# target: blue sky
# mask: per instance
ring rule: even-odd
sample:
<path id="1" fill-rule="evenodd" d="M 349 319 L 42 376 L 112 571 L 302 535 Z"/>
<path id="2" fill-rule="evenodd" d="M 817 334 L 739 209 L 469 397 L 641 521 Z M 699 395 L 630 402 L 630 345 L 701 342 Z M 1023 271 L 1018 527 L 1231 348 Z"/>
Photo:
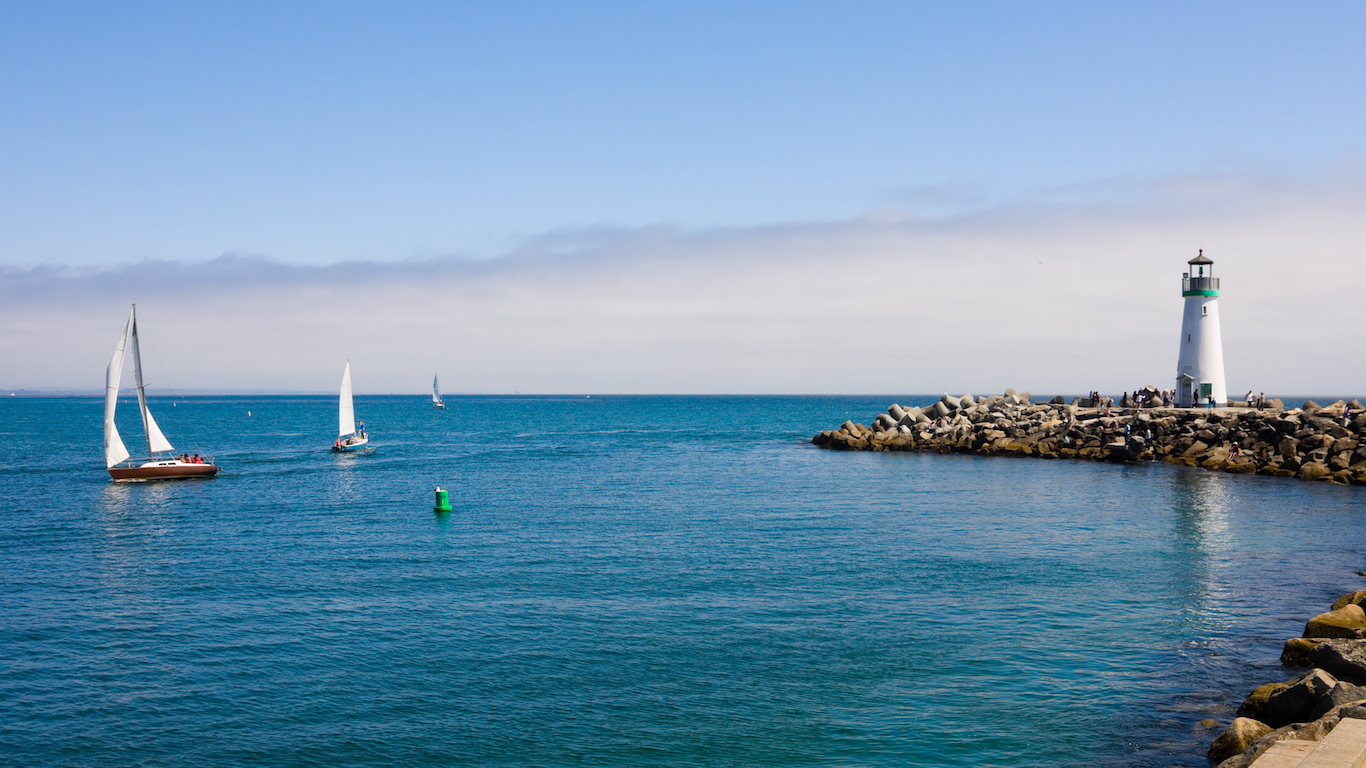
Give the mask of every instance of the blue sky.
<path id="1" fill-rule="evenodd" d="M 1176 274 L 1194 247 L 1219 252 L 1233 233 L 1278 222 L 1283 229 L 1249 241 L 1298 242 L 1332 274 L 1355 268 L 1366 138 L 1366 6 L 1344 3 L 972 3 L 408 3 L 85 3 L 9 4 L 0 9 L 0 281 L 13 314 L 35 279 L 52 279 L 59 298 L 93 268 L 124 274 L 148 260 L 201 268 L 225 255 L 322 273 L 335 264 L 485 261 L 513 276 L 529 249 L 586 257 L 564 274 L 594 275 L 606 247 L 620 272 L 662 264 L 660 275 L 723 251 L 771 278 L 786 269 L 769 234 L 803 232 L 830 249 L 817 266 L 839 265 L 841 247 L 822 237 L 889 222 L 943 228 L 964 238 L 910 255 L 893 249 L 877 257 L 912 271 L 954 252 L 987 270 L 1015 246 L 985 237 L 1001 222 L 1047 212 L 1047 237 L 1010 229 L 1014 241 L 1096 248 L 1092 270 L 1114 281 L 1136 262 Z M 603 391 L 775 391 L 775 380 L 753 375 L 652 378 L 652 368 L 626 369 L 615 378 L 533 377 L 550 391 L 581 385 Z M 0 386 L 76 385 L 85 379 L 41 355 L 46 339 L 0 312 L 20 362 Z M 1098 207 L 1134 226 L 1168 233 L 1141 254 L 1088 231 Z M 1154 360 L 1115 380 L 1162 381 L 1174 328 L 1153 329 Z M 909 368 L 889 383 L 957 380 L 952 358 L 915 365 L 936 374 L 912 381 Z M 128 296 L 112 290 L 99 307 L 98 330 L 117 325 Z M 263 389 L 312 381 L 282 364 L 258 374 Z M 250 270 L 231 279 L 246 306 L 259 301 Z M 1289 198 L 1288 211 L 1334 211 L 1311 225 L 1274 205 Z M 824 381 L 821 390 L 867 391 L 865 383 Z M 1069 369 L 1081 392 L 1102 375 Z M 721 300 L 719 287 L 696 294 L 700 306 Z M 195 287 L 211 306 L 213 278 Z M 665 292 L 670 284 L 645 282 L 635 290 Z M 763 243 L 750 252 L 717 243 Z"/>

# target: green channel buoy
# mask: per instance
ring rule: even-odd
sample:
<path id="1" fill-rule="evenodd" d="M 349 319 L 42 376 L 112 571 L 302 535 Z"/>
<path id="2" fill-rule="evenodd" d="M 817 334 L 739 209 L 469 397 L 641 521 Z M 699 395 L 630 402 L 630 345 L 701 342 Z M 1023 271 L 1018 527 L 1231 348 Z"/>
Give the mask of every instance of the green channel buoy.
<path id="1" fill-rule="evenodd" d="M 449 500 L 448 491 L 439 487 L 435 487 L 435 502 L 434 511 L 439 512 L 448 512 L 452 510 Z"/>

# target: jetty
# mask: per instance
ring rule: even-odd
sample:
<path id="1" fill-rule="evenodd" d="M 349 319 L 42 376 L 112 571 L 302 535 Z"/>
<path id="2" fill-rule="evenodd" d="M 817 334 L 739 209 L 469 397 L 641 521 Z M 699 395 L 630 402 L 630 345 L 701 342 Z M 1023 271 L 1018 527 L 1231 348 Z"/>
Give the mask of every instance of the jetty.
<path id="1" fill-rule="evenodd" d="M 1066 400 L 1060 396 L 1036 403 L 1029 393 L 1007 389 L 1003 395 L 984 397 L 945 395 L 931 406 L 906 408 L 894 403 L 866 425 L 850 421 L 815 435 L 810 442 L 824 449 L 862 451 L 909 451 L 1122 462 L 1159 461 L 1233 473 L 1256 474 L 1366 486 L 1366 408 L 1358 401 L 1338 401 L 1325 406 L 1309 401 L 1287 411 L 1279 400 L 1268 401 L 1265 407 L 1116 407 L 1111 398 Z"/>
<path id="2" fill-rule="evenodd" d="M 1253 690 L 1236 711 L 1237 718 L 1212 742 L 1206 757 L 1219 768 L 1361 768 L 1366 765 L 1366 610 L 1366 590 L 1359 590 L 1337 598 L 1328 611 L 1307 621 L 1302 637 L 1287 640 L 1280 660 L 1285 667 L 1309 667 L 1308 671 L 1286 681 L 1265 684 Z"/>

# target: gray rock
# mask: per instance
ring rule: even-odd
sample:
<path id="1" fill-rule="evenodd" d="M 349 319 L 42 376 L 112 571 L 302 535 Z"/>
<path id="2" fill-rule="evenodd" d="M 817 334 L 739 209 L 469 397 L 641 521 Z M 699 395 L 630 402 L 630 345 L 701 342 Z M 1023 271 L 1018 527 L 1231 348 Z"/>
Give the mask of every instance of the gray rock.
<path id="1" fill-rule="evenodd" d="M 899 422 L 903 419 L 906 413 L 898 404 L 894 403 L 888 408 L 888 412 L 893 419 Z"/>
<path id="2" fill-rule="evenodd" d="M 1301 410 L 1307 413 L 1312 413 L 1323 408 L 1313 400 L 1306 400 L 1301 407 Z"/>
<path id="3" fill-rule="evenodd" d="M 1366 640 L 1350 640 L 1334 639 L 1325 641 L 1309 651 L 1307 658 L 1310 663 L 1344 680 L 1361 685 L 1366 685 Z"/>
<path id="4" fill-rule="evenodd" d="M 1321 697 L 1311 713 L 1312 719 L 1317 719 L 1323 716 L 1333 709 L 1345 705 L 1366 702 L 1366 687 L 1340 681 L 1332 688 L 1326 696 Z"/>
<path id="5" fill-rule="evenodd" d="M 1264 722 L 1274 727 L 1281 727 L 1292 723 L 1307 722 L 1314 719 L 1310 716 L 1318 704 L 1319 699 L 1327 695 L 1339 681 L 1322 669 L 1313 669 L 1287 687 L 1275 691 L 1268 697 L 1264 712 Z"/>
<path id="6" fill-rule="evenodd" d="M 934 417 L 942 418 L 950 414 L 950 408 L 942 401 L 935 403 L 930 410 Z"/>

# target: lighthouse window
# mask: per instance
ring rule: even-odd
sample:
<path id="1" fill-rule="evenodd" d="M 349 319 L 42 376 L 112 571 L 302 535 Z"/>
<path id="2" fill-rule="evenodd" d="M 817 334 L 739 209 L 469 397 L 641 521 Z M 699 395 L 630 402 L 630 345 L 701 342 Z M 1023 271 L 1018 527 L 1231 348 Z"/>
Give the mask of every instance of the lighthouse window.
<path id="1" fill-rule="evenodd" d="M 1190 343 L 1191 341 L 1191 336 L 1189 333 L 1188 336 L 1187 342 Z"/>
<path id="2" fill-rule="evenodd" d="M 1202 306 L 1202 315 L 1207 315 L 1208 313 L 1208 307 L 1206 306 Z"/>

